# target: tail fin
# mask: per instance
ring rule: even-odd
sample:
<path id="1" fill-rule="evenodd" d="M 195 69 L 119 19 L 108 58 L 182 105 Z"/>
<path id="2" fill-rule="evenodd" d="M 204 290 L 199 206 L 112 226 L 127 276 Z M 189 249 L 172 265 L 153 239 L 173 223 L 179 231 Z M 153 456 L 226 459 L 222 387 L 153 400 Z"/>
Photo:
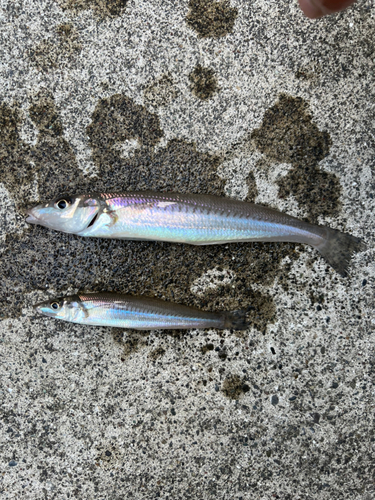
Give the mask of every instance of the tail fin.
<path id="1" fill-rule="evenodd" d="M 324 244 L 316 248 L 328 263 L 339 273 L 344 277 L 347 276 L 349 264 L 353 253 L 365 250 L 366 247 L 362 240 L 347 233 L 344 233 L 334 229 L 327 228 L 327 236 Z"/>
<path id="2" fill-rule="evenodd" d="M 238 311 L 224 312 L 224 322 L 223 329 L 245 330 L 249 328 L 249 324 L 246 320 L 246 311 L 242 310 L 236 310 Z"/>

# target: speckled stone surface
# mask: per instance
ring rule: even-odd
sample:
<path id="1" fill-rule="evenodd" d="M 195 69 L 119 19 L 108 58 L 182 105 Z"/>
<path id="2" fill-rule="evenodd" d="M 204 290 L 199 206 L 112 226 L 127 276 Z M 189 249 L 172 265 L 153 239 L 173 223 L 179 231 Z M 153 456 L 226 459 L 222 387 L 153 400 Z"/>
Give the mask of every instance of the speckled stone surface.
<path id="1" fill-rule="evenodd" d="M 0 0 L 0 499 L 192 499 L 371 500 L 375 498 L 375 335 L 374 302 L 375 128 L 374 124 L 375 28 L 374 0 L 361 1 L 343 13 L 314 22 L 304 18 L 295 1 L 131 0 Z M 152 189 L 225 195 L 266 204 L 295 216 L 344 230 L 364 239 L 368 249 L 353 257 L 349 278 L 341 278 L 311 248 L 290 244 L 239 244 L 197 248 L 159 243 L 85 240 L 25 224 L 24 208 L 58 194 L 93 189 Z M 31 305 L 45 298 L 80 290 L 125 292 L 159 297 L 210 310 L 248 308 L 251 328 L 247 332 L 189 331 L 139 333 L 115 329 L 81 327 L 35 315 Z"/>

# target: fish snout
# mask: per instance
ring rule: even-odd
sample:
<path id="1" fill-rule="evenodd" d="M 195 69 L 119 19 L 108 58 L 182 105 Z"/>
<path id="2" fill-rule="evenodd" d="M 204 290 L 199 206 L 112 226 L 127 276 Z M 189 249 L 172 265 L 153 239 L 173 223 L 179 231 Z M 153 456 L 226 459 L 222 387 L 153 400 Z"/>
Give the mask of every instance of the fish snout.
<path id="1" fill-rule="evenodd" d="M 52 309 L 49 302 L 41 302 L 43 303 L 38 303 L 33 305 L 33 310 L 45 316 L 50 317 L 55 317 L 56 315 L 56 311 L 52 310 Z"/>
<path id="2" fill-rule="evenodd" d="M 27 209 L 26 212 L 27 216 L 25 220 L 27 223 L 34 224 L 40 224 L 40 222 L 35 214 L 34 209 Z"/>
<path id="3" fill-rule="evenodd" d="M 39 313 L 43 313 L 42 310 L 44 306 L 45 308 L 46 304 L 45 302 L 41 302 L 43 303 L 38 303 L 33 305 L 32 307 L 34 311 Z"/>

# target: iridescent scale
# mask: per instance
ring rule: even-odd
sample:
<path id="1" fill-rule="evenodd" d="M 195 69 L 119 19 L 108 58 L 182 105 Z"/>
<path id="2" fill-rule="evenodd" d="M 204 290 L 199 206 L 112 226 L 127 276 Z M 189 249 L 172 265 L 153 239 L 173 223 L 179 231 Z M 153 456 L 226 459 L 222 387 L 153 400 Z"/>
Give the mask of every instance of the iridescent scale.
<path id="1" fill-rule="evenodd" d="M 222 328 L 224 320 L 223 314 L 201 311 L 181 305 L 143 297 L 142 298 L 122 295 L 108 294 L 91 294 L 89 295 L 80 295 L 79 298 L 86 312 L 85 319 L 79 322 L 90 325 L 140 329 L 167 329 L 180 328 L 184 329 L 191 328 Z"/>
<path id="2" fill-rule="evenodd" d="M 112 194 L 99 194 L 106 207 L 94 225 L 78 233 L 82 236 L 125 239 L 154 240 L 204 245 L 218 243 L 246 241 L 294 241 L 317 245 L 324 236 L 324 229 L 304 222 L 266 207 L 229 199 L 206 195 L 184 195 L 172 193 L 163 193 L 141 192 L 142 193 Z"/>

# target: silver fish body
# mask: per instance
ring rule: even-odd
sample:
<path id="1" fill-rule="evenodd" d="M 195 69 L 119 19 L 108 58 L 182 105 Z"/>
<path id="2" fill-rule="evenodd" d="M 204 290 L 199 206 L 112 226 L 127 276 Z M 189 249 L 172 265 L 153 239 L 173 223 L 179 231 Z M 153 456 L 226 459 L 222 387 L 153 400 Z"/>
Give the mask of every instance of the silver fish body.
<path id="1" fill-rule="evenodd" d="M 175 329 L 212 328 L 221 329 L 230 328 L 243 330 L 248 326 L 245 320 L 245 315 L 244 311 L 222 312 L 213 312 L 201 311 L 197 309 L 174 303 L 166 302 L 158 299 L 110 293 L 91 293 L 75 295 L 43 302 L 34 306 L 37 311 L 44 315 L 74 323 L 97 326 L 107 326 L 142 330 L 161 329 Z"/>
<path id="2" fill-rule="evenodd" d="M 29 210 L 27 222 L 43 225 L 51 228 L 81 236 L 135 240 L 151 240 L 200 245 L 253 241 L 284 242 L 296 242 L 310 245 L 317 249 L 338 272 L 345 275 L 352 253 L 363 248 L 360 240 L 348 234 L 322 226 L 311 224 L 264 206 L 215 196 L 169 193 L 138 192 L 122 194 L 101 194 L 77 195 L 55 199 L 45 205 L 40 205 Z"/>

